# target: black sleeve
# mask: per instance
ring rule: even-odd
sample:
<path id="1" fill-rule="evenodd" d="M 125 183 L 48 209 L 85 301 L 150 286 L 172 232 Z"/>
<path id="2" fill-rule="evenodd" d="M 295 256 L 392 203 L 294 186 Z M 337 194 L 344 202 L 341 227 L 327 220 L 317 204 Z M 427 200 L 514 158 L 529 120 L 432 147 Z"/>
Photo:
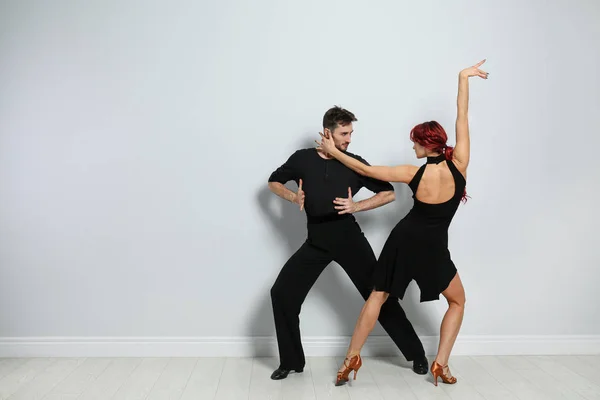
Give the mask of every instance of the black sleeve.
<path id="1" fill-rule="evenodd" d="M 394 187 L 391 183 L 373 178 L 361 175 L 361 184 L 369 190 L 375 193 L 378 193 L 384 191 L 394 191 Z M 356 158 L 365 164 L 371 166 L 366 160 L 359 156 Z"/>
<path id="2" fill-rule="evenodd" d="M 268 180 L 268 182 L 278 182 L 284 184 L 292 180 L 299 182 L 300 158 L 299 149 L 289 157 L 287 161 L 274 171 L 273 171 Z"/>

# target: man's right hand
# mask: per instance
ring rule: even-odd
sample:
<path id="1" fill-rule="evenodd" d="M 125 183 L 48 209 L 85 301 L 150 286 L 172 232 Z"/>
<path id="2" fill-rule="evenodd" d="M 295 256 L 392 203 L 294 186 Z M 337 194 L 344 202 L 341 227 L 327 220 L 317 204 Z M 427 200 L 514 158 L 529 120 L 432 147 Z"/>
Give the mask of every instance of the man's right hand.
<path id="1" fill-rule="evenodd" d="M 295 194 L 293 202 L 299 205 L 301 211 L 303 210 L 305 197 L 304 191 L 302 189 L 302 179 L 300 179 L 299 182 L 298 190 Z"/>
<path id="2" fill-rule="evenodd" d="M 298 183 L 298 188 L 297 193 L 291 190 L 286 187 L 280 182 L 275 181 L 269 182 L 268 186 L 270 190 L 278 196 L 285 200 L 299 205 L 300 210 L 304 209 L 305 194 L 302 188 L 302 179 L 300 179 Z"/>

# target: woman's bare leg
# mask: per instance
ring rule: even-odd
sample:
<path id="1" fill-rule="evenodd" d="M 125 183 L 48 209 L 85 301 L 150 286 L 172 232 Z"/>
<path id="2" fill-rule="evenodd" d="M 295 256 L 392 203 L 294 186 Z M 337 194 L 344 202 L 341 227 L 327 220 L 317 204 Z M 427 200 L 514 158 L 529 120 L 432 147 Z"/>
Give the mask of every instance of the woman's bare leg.
<path id="1" fill-rule="evenodd" d="M 384 292 L 377 291 L 373 291 L 365 303 L 358 318 L 355 328 L 347 353 L 347 357 L 351 357 L 356 354 L 359 354 L 370 333 L 373 329 L 379 316 L 380 310 L 382 306 L 388 298 L 389 294 Z M 343 370 L 343 364 L 339 371 Z"/>
<path id="2" fill-rule="evenodd" d="M 457 272 L 446 290 L 442 293 L 447 300 L 449 306 L 443 318 L 440 329 L 440 338 L 438 352 L 435 361 L 443 367 L 447 366 L 451 351 L 458 335 L 462 322 L 464 314 L 465 300 L 465 294 L 463 285 Z M 444 368 L 444 373 L 449 377 L 451 376 L 448 368 Z"/>

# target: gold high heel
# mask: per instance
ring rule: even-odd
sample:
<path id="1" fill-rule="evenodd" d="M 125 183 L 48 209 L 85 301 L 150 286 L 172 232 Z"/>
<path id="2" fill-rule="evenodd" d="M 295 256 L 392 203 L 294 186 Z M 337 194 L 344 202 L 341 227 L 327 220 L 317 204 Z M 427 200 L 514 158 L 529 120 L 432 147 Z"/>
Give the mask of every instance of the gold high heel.
<path id="1" fill-rule="evenodd" d="M 443 369 L 444 368 L 448 366 L 443 366 L 436 362 L 438 361 L 434 361 L 431 367 L 431 373 L 433 374 L 434 384 L 436 387 L 437 385 L 437 378 L 439 377 L 442 379 L 443 383 L 450 384 L 455 384 L 457 381 L 456 377 L 452 376 L 449 377 L 444 374 Z"/>
<path id="2" fill-rule="evenodd" d="M 344 368 L 342 371 L 338 371 L 335 386 L 339 386 L 345 384 L 349 380 L 349 376 L 350 372 L 354 371 L 354 380 L 356 380 L 356 376 L 358 371 L 362 365 L 362 361 L 360 355 L 358 354 L 351 357 L 346 357 L 344 361 Z"/>

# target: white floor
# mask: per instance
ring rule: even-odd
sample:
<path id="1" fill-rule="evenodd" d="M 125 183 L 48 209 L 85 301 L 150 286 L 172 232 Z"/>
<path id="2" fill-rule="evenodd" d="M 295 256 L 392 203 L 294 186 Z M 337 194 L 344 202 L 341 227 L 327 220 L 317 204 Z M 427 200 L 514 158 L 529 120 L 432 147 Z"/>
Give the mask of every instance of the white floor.
<path id="1" fill-rule="evenodd" d="M 399 358 L 365 358 L 356 380 L 342 387 L 334 387 L 335 372 L 343 359 L 327 357 L 308 357 L 307 367 L 302 374 L 290 374 L 286 380 L 274 381 L 268 379 L 278 360 L 271 358 L 107 358 L 0 359 L 0 399 L 54 400 L 65 399 L 176 399 L 187 400 L 232 399 L 409 399 L 519 399 L 523 400 L 580 399 L 600 399 L 600 356 L 501 356 L 472 357 L 458 356 L 451 359 L 450 366 L 459 383 L 434 387 L 430 376 L 415 375 L 410 369 L 410 364 Z"/>

